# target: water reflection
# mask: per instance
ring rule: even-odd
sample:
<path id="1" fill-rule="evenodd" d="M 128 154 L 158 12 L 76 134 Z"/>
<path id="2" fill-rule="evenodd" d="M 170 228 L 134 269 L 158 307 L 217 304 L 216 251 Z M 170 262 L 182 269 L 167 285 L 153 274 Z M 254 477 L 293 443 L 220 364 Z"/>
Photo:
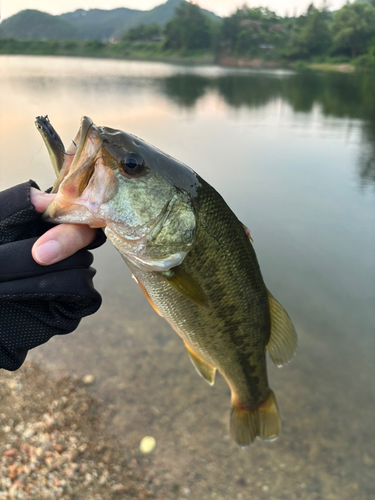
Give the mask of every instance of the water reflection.
<path id="1" fill-rule="evenodd" d="M 176 75 L 166 78 L 162 81 L 161 86 L 166 95 L 179 105 L 183 107 L 190 108 L 194 106 L 198 99 L 203 96 L 210 85 L 210 80 L 199 75 L 189 74 Z"/>
<path id="2" fill-rule="evenodd" d="M 291 105 L 295 112 L 310 112 L 316 104 L 320 105 L 325 116 L 344 117 L 355 119 L 362 119 L 375 120 L 375 95 L 374 91 L 375 79 L 372 75 L 350 75 L 331 73 L 322 74 L 307 72 L 280 78 L 275 75 L 267 75 L 260 73 L 253 73 L 233 74 L 211 78 L 200 75 L 181 73 L 161 80 L 161 84 L 165 93 L 182 107 L 192 107 L 208 91 L 216 90 L 224 99 L 227 104 L 233 107 L 247 106 L 251 108 L 263 106 L 275 99 L 280 97 Z"/>
<path id="3" fill-rule="evenodd" d="M 362 150 L 359 156 L 358 165 L 358 172 L 361 179 L 363 187 L 365 187 L 372 184 L 375 188 L 375 121 L 373 122 L 370 121 L 363 126 L 363 145 Z"/>
<path id="4" fill-rule="evenodd" d="M 283 424 L 282 438 L 271 444 L 257 442 L 250 450 L 239 450 L 228 437 L 228 398 L 226 385 L 219 376 L 213 389 L 198 379 L 180 340 L 149 306 L 118 254 L 109 244 L 95 251 L 96 285 L 103 296 L 103 305 L 98 313 L 82 322 L 75 334 L 55 338 L 28 355 L 55 371 L 94 375 L 97 380 L 91 389 L 110 405 L 114 404 L 113 431 L 125 436 L 129 450 L 137 450 L 141 438 L 147 435 L 155 436 L 158 448 L 148 463 L 141 464 L 163 482 L 165 470 L 172 481 L 191 491 L 189 498 L 205 500 L 239 499 L 334 499 L 347 500 L 372 498 L 375 456 L 372 443 L 374 407 L 374 347 L 375 255 L 373 192 L 358 189 L 358 178 L 363 185 L 374 184 L 375 131 L 373 80 L 368 76 L 305 73 L 234 71 L 211 67 L 195 68 L 162 64 L 55 58 L 0 58 L 0 185 L 1 189 L 31 177 L 47 188 L 54 179 L 47 152 L 33 124 L 35 115 L 48 114 L 66 145 L 77 130 L 79 118 L 86 113 L 97 123 L 132 132 L 194 168 L 222 194 L 240 220 L 250 227 L 267 286 L 287 309 L 297 327 L 300 345 L 294 361 L 283 371 L 270 366 L 270 379 L 279 401 Z M 173 491 L 165 500 L 176 500 Z"/>
<path id="5" fill-rule="evenodd" d="M 375 78 L 371 75 L 347 75 L 332 73 L 323 74 L 307 73 L 295 74 L 287 78 L 278 78 L 274 75 L 267 77 L 263 74 L 246 73 L 242 74 L 234 74 L 212 78 L 191 74 L 178 74 L 164 79 L 160 82 L 162 90 L 176 103 L 183 108 L 193 108 L 200 99 L 208 92 L 216 91 L 230 107 L 238 108 L 245 106 L 251 108 L 259 108 L 278 98 L 290 104 L 295 112 L 310 113 L 317 104 L 324 116 L 340 118 L 360 119 L 364 121 L 362 128 L 363 147 L 358 159 L 357 171 L 364 185 L 375 183 Z"/>

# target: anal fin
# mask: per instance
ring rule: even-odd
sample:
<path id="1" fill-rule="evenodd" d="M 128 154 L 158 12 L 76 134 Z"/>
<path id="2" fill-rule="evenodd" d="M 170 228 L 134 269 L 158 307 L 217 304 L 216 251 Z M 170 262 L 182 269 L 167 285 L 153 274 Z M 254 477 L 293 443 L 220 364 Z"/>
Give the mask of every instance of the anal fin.
<path id="1" fill-rule="evenodd" d="M 269 353 L 272 360 L 279 367 L 290 361 L 293 356 L 297 346 L 297 336 L 293 325 L 289 317 L 284 309 L 274 297 L 268 292 L 269 305 L 271 321 L 271 332 L 269 341 L 266 348 Z"/>
<path id="2" fill-rule="evenodd" d="M 194 366 L 198 372 L 210 385 L 214 385 L 216 368 L 205 361 L 201 358 L 185 343 L 185 346 L 187 350 L 191 360 Z"/>

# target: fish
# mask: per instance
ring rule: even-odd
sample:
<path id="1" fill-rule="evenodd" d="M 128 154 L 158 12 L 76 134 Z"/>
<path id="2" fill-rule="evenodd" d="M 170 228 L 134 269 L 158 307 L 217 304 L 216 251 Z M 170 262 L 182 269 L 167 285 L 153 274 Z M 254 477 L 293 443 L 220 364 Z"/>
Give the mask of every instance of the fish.
<path id="1" fill-rule="evenodd" d="M 267 289 L 262 276 L 249 231 L 238 219 L 218 192 L 192 169 L 134 135 L 104 126 L 96 126 L 89 117 L 82 117 L 79 130 L 60 167 L 52 191 L 56 196 L 42 216 L 53 223 L 75 223 L 103 229 L 108 239 L 118 250 L 147 299 L 156 312 L 166 320 L 181 338 L 196 370 L 210 385 L 214 385 L 216 370 L 225 378 L 231 392 L 230 434 L 240 447 L 247 447 L 258 437 L 268 441 L 276 439 L 280 432 L 281 422 L 275 396 L 268 383 L 266 352 L 277 366 L 283 366 L 293 358 L 297 344 L 296 331 L 286 311 Z M 53 141 L 53 134 L 49 133 L 47 141 Z M 57 150 L 50 145 L 49 151 Z"/>

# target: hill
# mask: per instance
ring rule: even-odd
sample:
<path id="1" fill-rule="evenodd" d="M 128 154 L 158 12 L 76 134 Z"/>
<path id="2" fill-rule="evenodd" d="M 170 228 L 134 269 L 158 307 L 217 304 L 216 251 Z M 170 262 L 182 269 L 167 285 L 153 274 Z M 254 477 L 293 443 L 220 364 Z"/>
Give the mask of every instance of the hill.
<path id="1" fill-rule="evenodd" d="M 75 38 L 79 36 L 77 30 L 73 25 L 58 17 L 36 10 L 24 10 L 3 21 L 0 26 L 0 38 L 36 39 L 64 39 Z"/>
<path id="2" fill-rule="evenodd" d="M 56 16 L 51 15 L 35 10 L 25 10 L 3 21 L 0 27 L 0 38 L 29 39 L 58 39 L 65 38 L 106 40 L 120 37 L 130 28 L 143 24 L 156 23 L 161 26 L 165 25 L 174 15 L 175 8 L 185 0 L 168 0 L 167 2 L 147 11 L 124 8 L 119 8 L 111 10 L 92 9 L 87 11 L 82 9 Z M 214 20 L 220 20 L 220 17 L 209 11 L 202 9 L 204 13 Z"/>

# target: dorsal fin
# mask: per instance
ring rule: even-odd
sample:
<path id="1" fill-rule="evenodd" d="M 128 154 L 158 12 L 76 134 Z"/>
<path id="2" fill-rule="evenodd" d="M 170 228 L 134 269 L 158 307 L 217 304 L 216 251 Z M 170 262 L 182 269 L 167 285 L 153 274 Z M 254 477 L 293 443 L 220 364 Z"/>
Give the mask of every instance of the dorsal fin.
<path id="1" fill-rule="evenodd" d="M 198 372 L 210 385 L 214 385 L 215 376 L 216 368 L 205 361 L 201 358 L 185 343 L 185 346 L 187 350 L 191 360 L 194 366 Z"/>
<path id="2" fill-rule="evenodd" d="M 289 317 L 284 309 L 274 297 L 268 291 L 269 304 L 271 320 L 271 332 L 269 341 L 266 347 L 273 362 L 279 367 L 290 361 L 294 354 L 297 344 L 297 336 L 293 325 Z"/>
<path id="3" fill-rule="evenodd" d="M 243 223 L 241 223 L 245 231 L 246 236 L 247 236 L 251 243 L 253 243 L 253 240 L 251 236 L 250 231 Z"/>

